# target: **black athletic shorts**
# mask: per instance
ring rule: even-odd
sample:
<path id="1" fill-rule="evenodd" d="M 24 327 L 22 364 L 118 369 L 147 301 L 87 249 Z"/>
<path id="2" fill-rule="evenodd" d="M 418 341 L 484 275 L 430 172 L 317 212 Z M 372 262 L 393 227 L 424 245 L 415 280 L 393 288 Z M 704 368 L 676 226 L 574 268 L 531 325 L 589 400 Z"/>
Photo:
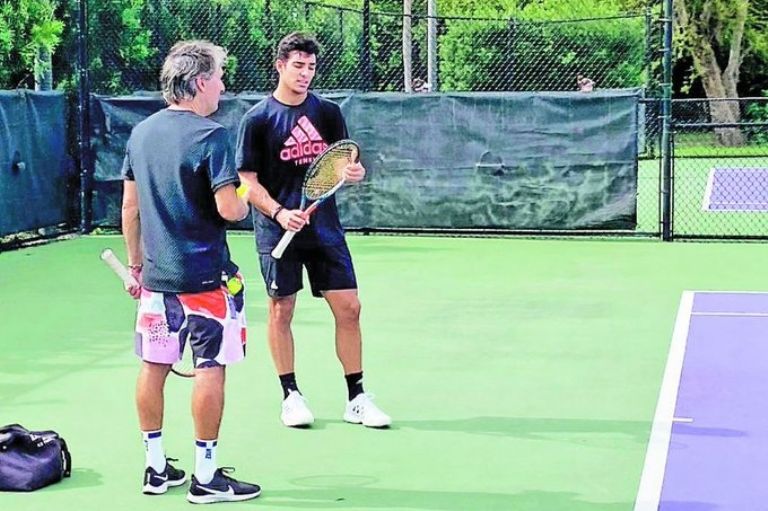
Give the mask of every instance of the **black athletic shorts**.
<path id="1" fill-rule="evenodd" d="M 357 283 L 350 252 L 345 242 L 338 245 L 331 246 L 307 248 L 289 246 L 281 259 L 275 259 L 269 254 L 259 254 L 261 270 L 268 294 L 273 298 L 288 296 L 296 293 L 303 288 L 303 275 L 302 268 L 306 267 L 312 293 L 315 297 L 321 297 L 323 291 L 357 289 Z"/>

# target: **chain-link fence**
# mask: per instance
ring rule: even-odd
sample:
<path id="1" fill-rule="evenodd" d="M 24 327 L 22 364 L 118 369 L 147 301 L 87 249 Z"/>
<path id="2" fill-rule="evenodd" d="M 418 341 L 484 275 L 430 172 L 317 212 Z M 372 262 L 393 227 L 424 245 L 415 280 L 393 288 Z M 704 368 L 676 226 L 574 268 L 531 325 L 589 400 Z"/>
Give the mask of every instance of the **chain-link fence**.
<path id="1" fill-rule="evenodd" d="M 674 166 L 673 232 L 676 238 L 768 238 L 768 97 L 713 100 L 673 100 Z"/>
<path id="2" fill-rule="evenodd" d="M 652 39 L 654 20 L 650 11 L 584 19 L 531 20 L 522 18 L 436 17 L 435 64 L 436 84 L 428 84 L 428 20 L 424 12 L 405 17 L 402 13 L 377 10 L 377 1 L 359 8 L 283 0 L 208 0 L 117 0 L 110 2 L 88 0 L 88 67 L 92 92 L 111 94 L 129 93 L 139 90 L 156 90 L 160 66 L 169 47 L 180 38 L 205 38 L 227 47 L 231 56 L 226 81 L 232 92 L 269 90 L 276 82 L 273 67 L 275 45 L 283 35 L 297 29 L 315 33 L 323 48 L 315 87 L 326 90 L 349 89 L 379 91 L 427 90 L 454 91 L 544 91 L 645 86 L 650 80 L 654 55 Z M 405 76 L 410 76 L 412 83 L 405 84 Z"/>
<path id="3" fill-rule="evenodd" d="M 674 154 L 662 152 L 664 78 L 662 74 L 663 32 L 669 24 L 656 0 L 635 12 L 586 15 L 577 9 L 558 16 L 537 17 L 524 9 L 512 17 L 426 15 L 426 2 L 417 2 L 410 17 L 397 10 L 402 4 L 393 0 L 345 1 L 342 7 L 312 1 L 266 0 L 64 0 L 56 11 L 63 24 L 62 42 L 53 57 L 53 86 L 74 92 L 80 87 L 81 102 L 71 101 L 70 132 L 80 134 L 79 145 L 73 144 L 73 154 L 88 155 L 87 101 L 82 102 L 82 94 L 121 95 L 157 89 L 161 61 L 171 45 L 179 39 L 208 38 L 228 48 L 231 57 L 225 77 L 229 92 L 269 91 L 275 86 L 274 50 L 278 40 L 289 31 L 302 30 L 315 33 L 323 48 L 314 88 L 321 90 L 471 92 L 500 91 L 555 91 L 640 88 L 646 97 L 640 103 L 638 134 L 637 234 L 659 234 L 663 215 L 660 206 L 664 161 L 673 169 L 674 195 L 667 220 L 674 218 L 674 237 L 768 237 L 768 219 L 762 209 L 763 173 L 768 162 L 768 107 L 765 99 L 674 101 L 670 119 Z M 33 85 L 28 76 L 15 72 L 4 86 Z M 81 188 L 87 189 L 88 161 L 77 162 L 82 172 Z M 80 7 L 86 8 L 81 28 L 77 24 Z M 429 32 L 433 24 L 435 36 L 430 45 Z M 78 68 L 78 56 L 86 67 Z"/>

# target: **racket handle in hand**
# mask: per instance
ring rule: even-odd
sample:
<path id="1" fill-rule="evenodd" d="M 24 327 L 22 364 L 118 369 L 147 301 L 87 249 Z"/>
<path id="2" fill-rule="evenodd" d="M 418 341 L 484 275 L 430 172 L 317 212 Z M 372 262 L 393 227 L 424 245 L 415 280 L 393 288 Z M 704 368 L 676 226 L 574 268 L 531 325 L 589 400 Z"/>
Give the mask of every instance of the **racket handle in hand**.
<path id="1" fill-rule="evenodd" d="M 116 257 L 111 249 L 104 249 L 101 254 L 101 258 L 123 281 L 126 286 L 137 286 L 139 285 L 135 278 L 131 275 L 129 271 Z"/>
<path id="2" fill-rule="evenodd" d="M 280 259 L 293 238 L 298 232 L 292 231 L 286 231 L 283 236 L 275 247 L 271 253 L 272 257 L 276 259 Z"/>

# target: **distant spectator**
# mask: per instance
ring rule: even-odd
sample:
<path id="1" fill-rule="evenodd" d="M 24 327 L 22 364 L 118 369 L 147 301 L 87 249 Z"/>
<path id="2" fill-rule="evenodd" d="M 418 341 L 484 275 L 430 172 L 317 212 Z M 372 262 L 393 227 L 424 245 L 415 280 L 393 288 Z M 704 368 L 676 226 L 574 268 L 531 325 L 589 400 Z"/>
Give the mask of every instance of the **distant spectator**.
<path id="1" fill-rule="evenodd" d="M 591 92 L 594 90 L 595 82 L 591 79 L 581 74 L 577 75 L 577 87 L 579 91 L 584 92 Z"/>
<path id="2" fill-rule="evenodd" d="M 431 83 L 427 82 L 420 78 L 415 78 L 412 83 L 412 88 L 413 92 L 418 93 L 425 93 L 431 91 Z"/>

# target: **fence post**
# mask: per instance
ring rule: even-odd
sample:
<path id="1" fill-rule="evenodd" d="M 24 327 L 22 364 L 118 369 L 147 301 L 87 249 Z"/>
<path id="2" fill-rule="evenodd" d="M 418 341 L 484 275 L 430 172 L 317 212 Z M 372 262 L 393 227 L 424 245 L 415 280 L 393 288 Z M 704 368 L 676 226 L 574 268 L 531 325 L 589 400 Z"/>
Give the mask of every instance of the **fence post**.
<path id="1" fill-rule="evenodd" d="M 672 92 L 672 56 L 673 0 L 664 0 L 664 10 L 663 14 L 664 30 L 662 102 L 661 118 L 662 122 L 661 155 L 662 159 L 661 186 L 662 216 L 661 214 L 662 241 L 671 241 L 673 237 L 672 224 L 673 224 L 672 167 L 673 149 L 671 136 L 672 126 L 671 96 Z"/>
<path id="2" fill-rule="evenodd" d="M 89 118 L 89 85 L 87 45 L 88 41 L 87 0 L 79 0 L 78 2 L 77 43 L 78 94 L 77 117 L 77 140 L 80 171 L 80 232 L 85 233 L 91 232 L 92 224 L 92 174 L 90 170 L 89 131 L 90 127 Z"/>
<path id="3" fill-rule="evenodd" d="M 412 73 L 412 0 L 403 0 L 403 7 L 402 30 L 403 73 L 404 81 L 404 90 L 407 94 L 412 92 L 412 84 L 413 80 Z"/>
<path id="4" fill-rule="evenodd" d="M 508 23 L 508 28 L 509 36 L 507 42 L 507 54 L 509 61 L 509 63 L 504 74 L 504 83 L 498 88 L 501 90 L 505 90 L 509 91 L 514 90 L 513 84 L 516 77 L 516 55 L 515 53 L 517 45 L 516 36 L 517 38 L 517 21 L 515 18 L 511 18 Z"/>
<path id="5" fill-rule="evenodd" d="M 433 92 L 437 92 L 439 88 L 437 69 L 437 0 L 427 0 L 428 14 L 428 82 L 430 86 L 429 90 Z"/>
<path id="6" fill-rule="evenodd" d="M 645 80 L 646 84 L 650 84 L 652 81 L 652 62 L 656 54 L 653 41 L 653 15 L 651 7 L 646 7 L 645 16 L 645 44 L 644 67 L 646 75 Z"/>
<path id="7" fill-rule="evenodd" d="M 369 91 L 373 88 L 373 75 L 371 55 L 371 15 L 370 0 L 363 0 L 363 10 L 362 14 L 363 18 L 363 39 L 361 60 L 364 83 L 363 88 L 364 90 Z"/>

